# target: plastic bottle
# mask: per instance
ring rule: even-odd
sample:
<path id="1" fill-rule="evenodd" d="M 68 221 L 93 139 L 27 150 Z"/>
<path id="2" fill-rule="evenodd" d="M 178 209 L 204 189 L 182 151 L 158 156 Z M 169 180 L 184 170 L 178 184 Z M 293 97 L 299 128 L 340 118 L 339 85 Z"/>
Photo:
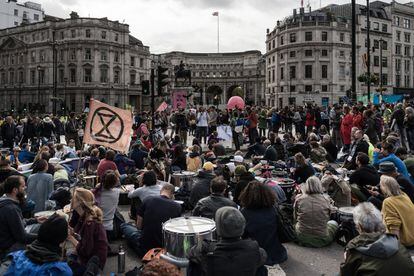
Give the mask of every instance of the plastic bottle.
<path id="1" fill-rule="evenodd" d="M 118 259 L 118 273 L 124 273 L 125 271 L 125 252 L 122 246 L 122 245 L 119 246 Z"/>

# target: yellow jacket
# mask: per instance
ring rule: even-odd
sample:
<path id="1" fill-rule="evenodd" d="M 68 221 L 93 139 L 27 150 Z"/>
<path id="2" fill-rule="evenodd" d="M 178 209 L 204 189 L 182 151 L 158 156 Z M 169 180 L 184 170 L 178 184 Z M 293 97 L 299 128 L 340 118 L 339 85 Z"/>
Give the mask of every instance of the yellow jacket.
<path id="1" fill-rule="evenodd" d="M 382 211 L 384 223 L 388 232 L 399 230 L 399 235 L 401 243 L 406 246 L 413 246 L 414 244 L 414 205 L 406 194 L 402 193 L 401 195 L 388 197 L 383 202 Z"/>

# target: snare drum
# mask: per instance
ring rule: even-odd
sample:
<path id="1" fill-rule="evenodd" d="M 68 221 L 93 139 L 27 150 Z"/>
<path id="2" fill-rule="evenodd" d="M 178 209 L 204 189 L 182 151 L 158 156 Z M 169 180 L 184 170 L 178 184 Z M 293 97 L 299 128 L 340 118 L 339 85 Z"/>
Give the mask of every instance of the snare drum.
<path id="1" fill-rule="evenodd" d="M 195 175 L 195 173 L 190 171 L 183 171 L 181 172 L 172 174 L 172 181 L 171 181 L 174 186 L 181 187 L 185 188 L 187 191 L 191 191 L 193 186 L 193 179 Z"/>
<path id="2" fill-rule="evenodd" d="M 287 199 L 287 203 L 291 204 L 292 203 L 292 198 L 294 195 L 296 184 L 295 185 L 295 180 L 288 178 L 273 178 L 272 181 L 276 183 L 282 188 L 285 193 Z"/>
<path id="3" fill-rule="evenodd" d="M 353 221 L 353 211 L 355 207 L 349 206 L 351 207 L 342 207 L 338 209 L 338 214 L 339 222 L 349 221 Z"/>
<path id="4" fill-rule="evenodd" d="M 171 219 L 164 223 L 162 227 L 163 233 L 163 246 L 166 250 L 168 255 L 173 258 L 180 259 L 187 259 L 189 251 L 194 245 L 200 244 L 204 240 L 212 240 L 214 232 L 216 228 L 214 220 L 201 217 L 179 217 L 177 218 Z"/>

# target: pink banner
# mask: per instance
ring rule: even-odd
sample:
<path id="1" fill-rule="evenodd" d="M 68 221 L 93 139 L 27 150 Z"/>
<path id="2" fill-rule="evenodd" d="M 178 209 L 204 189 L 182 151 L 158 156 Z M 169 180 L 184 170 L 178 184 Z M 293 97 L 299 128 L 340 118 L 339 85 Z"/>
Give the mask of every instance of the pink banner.
<path id="1" fill-rule="evenodd" d="M 173 91 L 173 109 L 175 110 L 181 108 L 185 109 L 187 104 L 187 98 L 186 100 L 187 92 L 188 91 L 182 90 L 175 90 L 177 91 Z"/>

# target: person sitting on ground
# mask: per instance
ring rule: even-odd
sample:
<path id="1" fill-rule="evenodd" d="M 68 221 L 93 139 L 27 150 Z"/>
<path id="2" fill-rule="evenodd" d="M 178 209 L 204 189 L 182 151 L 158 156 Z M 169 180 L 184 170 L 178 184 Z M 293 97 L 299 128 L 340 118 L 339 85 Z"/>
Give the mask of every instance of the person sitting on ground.
<path id="1" fill-rule="evenodd" d="M 209 196 L 210 192 L 210 185 L 211 181 L 215 176 L 214 172 L 215 166 L 212 162 L 207 162 L 203 165 L 203 169 L 199 171 L 197 176 L 196 176 L 194 180 L 194 184 L 190 194 L 189 202 L 190 208 L 194 208 L 198 201 L 203 198 Z"/>
<path id="2" fill-rule="evenodd" d="M 304 183 L 307 179 L 315 174 L 315 170 L 312 165 L 308 163 L 302 153 L 296 153 L 294 157 L 295 163 L 295 168 L 291 168 L 293 179 L 298 183 Z"/>
<path id="3" fill-rule="evenodd" d="M 313 142 L 310 142 L 310 146 L 311 150 L 310 155 L 310 160 L 314 163 L 321 163 L 326 161 L 327 152 L 325 148 L 320 146 L 319 147 L 319 143 L 315 141 L 311 141 Z"/>
<path id="4" fill-rule="evenodd" d="M 405 165 L 410 176 L 409 181 L 410 179 L 411 184 L 413 184 L 414 186 L 414 158 L 412 155 L 408 155 L 408 153 L 406 149 L 402 147 L 400 147 L 395 150 L 395 155 L 404 162 Z"/>
<path id="5" fill-rule="evenodd" d="M 104 268 L 106 261 L 108 249 L 108 245 L 105 228 L 102 223 L 103 217 L 101 209 L 95 205 L 95 198 L 92 192 L 83 188 L 76 188 L 74 191 L 71 206 L 73 213 L 69 224 L 71 227 L 69 233 L 68 240 L 75 249 L 74 253 L 69 256 L 70 261 L 69 263 L 74 275 L 83 275 L 87 268 L 88 262 L 98 257 L 98 265 L 101 270 Z M 75 232 L 80 238 L 79 240 L 75 238 Z"/>
<path id="6" fill-rule="evenodd" d="M 178 146 L 175 146 L 173 151 L 171 163 L 171 169 L 173 172 L 178 171 L 186 171 L 187 169 L 187 158 L 182 146 L 180 145 L 176 145 Z"/>
<path id="7" fill-rule="evenodd" d="M 334 201 L 334 205 L 339 208 L 342 207 L 346 207 L 351 206 L 351 188 L 347 181 L 334 175 L 330 171 L 326 171 L 321 180 L 321 183 L 324 190 L 332 199 Z"/>
<path id="8" fill-rule="evenodd" d="M 356 196 L 360 202 L 366 201 L 371 195 L 366 187 L 373 186 L 377 186 L 380 180 L 380 176 L 377 170 L 373 166 L 369 164 L 370 160 L 367 154 L 359 152 L 356 159 L 357 168 L 349 177 L 349 184 L 357 184 L 357 187 L 351 186 L 352 191 Z"/>
<path id="9" fill-rule="evenodd" d="M 216 228 L 216 232 L 218 236 L 218 241 L 211 241 L 213 242 L 204 241 L 191 248 L 188 256 L 190 263 L 188 271 L 188 276 L 225 275 L 267 275 L 266 269 L 263 265 L 266 263 L 267 255 L 263 249 L 259 247 L 258 242 L 254 240 L 241 238 L 244 232 L 246 221 L 244 217 L 240 211 L 233 207 L 226 206 L 218 209 L 215 216 Z M 263 272 L 266 274 L 259 274 Z"/>
<path id="10" fill-rule="evenodd" d="M 308 247 L 324 247 L 332 243 L 334 239 L 336 231 L 338 228 L 338 222 L 329 219 L 332 213 L 336 212 L 337 208 L 333 206 L 332 200 L 328 195 L 324 195 L 321 181 L 315 176 L 313 176 L 308 178 L 301 188 L 302 190 L 302 194 L 298 195 L 294 204 L 294 217 L 296 221 L 295 227 L 297 235 L 297 244 Z"/>
<path id="11" fill-rule="evenodd" d="M 221 207 L 228 206 L 237 207 L 237 205 L 231 200 L 225 197 L 224 194 L 227 188 L 227 183 L 222 176 L 218 176 L 211 180 L 210 189 L 211 195 L 208 196 L 199 200 L 196 205 L 192 212 L 193 216 L 200 216 L 212 219 L 214 219 L 216 211 Z"/>
<path id="12" fill-rule="evenodd" d="M 136 226 L 126 223 L 121 224 L 121 230 L 128 244 L 138 255 L 141 259 L 147 252 L 147 251 L 153 248 L 162 247 L 162 224 L 172 218 L 180 217 L 182 209 L 180 205 L 174 201 L 174 186 L 170 184 L 165 184 L 162 188 L 159 195 L 146 198 L 137 211 L 137 215 Z"/>
<path id="13" fill-rule="evenodd" d="M 278 226 L 278 214 L 274 206 L 277 202 L 275 193 L 267 186 L 257 181 L 251 181 L 243 191 L 239 198 L 241 203 L 242 208 L 241 211 L 246 220 L 246 226 L 244 236 L 256 240 L 261 247 L 266 251 L 267 255 L 266 265 L 270 265 L 270 266 L 281 263 L 287 260 L 287 252 L 285 247 L 281 243 L 279 239 Z"/>
<path id="14" fill-rule="evenodd" d="M 115 172 L 119 177 L 120 175 L 120 174 L 117 167 L 115 161 L 114 163 L 115 153 L 113 150 L 108 150 L 105 154 L 105 158 L 101 160 L 97 168 L 97 175 L 99 178 L 100 181 L 101 179 L 106 172 L 107 170 L 111 170 Z"/>
<path id="15" fill-rule="evenodd" d="M 383 175 L 389 176 L 394 178 L 398 183 L 399 184 L 400 188 L 411 200 L 414 204 L 414 187 L 408 179 L 398 172 L 393 162 L 384 162 L 380 164 L 380 170 L 379 172 Z"/>
<path id="16" fill-rule="evenodd" d="M 200 170 L 202 166 L 202 161 L 200 155 L 200 147 L 196 145 L 194 145 L 189 148 L 189 155 L 187 158 L 187 170 L 193 172 L 198 172 L 198 170 Z"/>
<path id="17" fill-rule="evenodd" d="M 36 160 L 32 165 L 32 174 L 38 173 L 40 170 L 38 164 L 40 160 L 44 160 L 47 162 L 48 166 L 48 168 L 46 172 L 47 173 L 53 176 L 55 172 L 55 165 L 50 162 L 51 156 L 49 152 L 44 152 L 40 155 L 40 159 Z"/>
<path id="18" fill-rule="evenodd" d="M 99 150 L 95 148 L 95 149 L 92 150 L 89 157 L 85 158 L 84 162 L 83 163 L 83 168 L 85 171 L 87 175 L 96 175 L 97 173 L 98 166 L 100 162 L 99 155 Z"/>
<path id="19" fill-rule="evenodd" d="M 10 166 L 10 161 L 5 158 L 5 156 L 1 155 L 0 158 L 0 183 L 2 183 L 10 176 L 15 175 L 19 176 L 23 176 L 21 173 L 14 168 Z M 1 184 L 0 186 L 0 191 L 1 189 Z"/>
<path id="20" fill-rule="evenodd" d="M 115 187 L 119 185 L 119 179 L 117 175 L 113 171 L 109 170 L 105 174 L 102 182 L 95 188 L 94 193 L 97 205 L 102 211 L 103 215 L 102 224 L 106 231 L 106 235 L 109 241 L 114 240 L 113 225 L 113 221 L 115 212 L 116 212 L 119 200 L 120 189 Z"/>
<path id="21" fill-rule="evenodd" d="M 376 148 L 374 151 L 374 155 L 373 166 L 377 166 L 384 162 L 393 162 L 399 173 L 400 173 L 407 178 L 411 177 L 410 176 L 406 167 L 403 161 L 397 157 L 394 153 L 394 146 L 391 144 L 387 142 L 383 142 L 381 146 L 381 149 Z"/>
<path id="22" fill-rule="evenodd" d="M 285 146 L 280 137 L 276 137 L 278 138 L 275 138 L 275 142 L 272 146 L 275 148 L 277 155 L 277 160 L 279 160 L 286 161 L 287 155 L 287 151 Z M 286 138 L 289 139 L 290 136 L 290 135 L 286 133 L 285 135 L 289 136 L 289 137 Z"/>
<path id="23" fill-rule="evenodd" d="M 330 135 L 327 134 L 323 136 L 321 146 L 327 151 L 326 160 L 331 163 L 337 162 L 336 161 L 338 153 L 338 149 L 336 145 L 333 143 L 331 138 Z"/>
<path id="24" fill-rule="evenodd" d="M 250 182 L 256 179 L 255 178 L 254 176 L 251 172 L 247 171 L 246 166 L 242 165 L 237 165 L 235 169 L 234 175 L 235 187 L 234 186 L 233 201 L 238 205 L 240 205 L 240 200 L 239 198 L 242 192 L 248 184 Z"/>
<path id="25" fill-rule="evenodd" d="M 144 147 L 140 141 L 141 140 L 137 140 L 137 142 L 132 146 L 132 150 L 130 153 L 130 158 L 135 161 L 135 166 L 136 168 L 141 170 L 142 169 L 145 167 L 145 160 L 148 156 L 148 152 L 146 148 Z"/>
<path id="26" fill-rule="evenodd" d="M 363 136 L 364 134 L 362 130 L 358 129 L 354 132 L 353 137 L 354 139 L 352 143 L 350 148 L 350 152 L 343 166 L 349 170 L 353 170 L 357 167 L 356 162 L 357 153 L 362 152 L 368 155 L 369 146 L 367 142 L 364 140 Z"/>
<path id="27" fill-rule="evenodd" d="M 35 154 L 34 153 L 29 151 L 29 144 L 25 143 L 24 142 L 21 146 L 21 150 L 18 156 L 18 158 L 20 161 L 20 162 L 24 163 L 24 164 L 33 162 L 34 158 L 35 158 Z"/>
<path id="28" fill-rule="evenodd" d="M 381 176 L 380 187 L 382 192 L 386 198 L 383 202 L 382 209 L 383 219 L 387 232 L 398 236 L 401 243 L 407 247 L 411 247 L 414 246 L 414 234 L 412 230 L 414 229 L 414 219 L 412 215 L 414 212 L 414 205 L 406 194 L 402 192 L 398 183 L 394 178 L 385 175 Z"/>
<path id="29" fill-rule="evenodd" d="M 11 252 L 23 249 L 26 244 L 30 244 L 35 239 L 37 235 L 25 232 L 25 226 L 37 223 L 40 223 L 46 219 L 42 217 L 27 220 L 23 218 L 20 206 L 22 206 L 25 200 L 25 182 L 23 177 L 15 175 L 7 178 L 3 185 L 5 195 L 0 198 L 0 260 L 7 254 Z"/>
<path id="30" fill-rule="evenodd" d="M 53 176 L 47 173 L 48 168 L 48 164 L 46 160 L 40 159 L 37 163 L 37 168 L 39 169 L 38 173 L 33 174 L 29 176 L 27 183 L 27 198 L 35 203 L 34 212 L 46 211 L 46 202 L 49 198 L 50 195 L 54 189 Z"/>
<path id="31" fill-rule="evenodd" d="M 142 203 L 147 197 L 152 196 L 158 196 L 160 193 L 162 186 L 158 184 L 157 183 L 157 179 L 156 174 L 152 171 L 147 171 L 143 174 L 142 179 L 142 183 L 141 187 L 138 188 L 130 192 L 129 191 L 128 198 L 134 199 L 132 198 L 139 198 Z"/>
<path id="32" fill-rule="evenodd" d="M 345 254 L 345 262 L 341 264 L 340 273 L 341 276 L 354 275 L 375 275 L 379 276 L 398 275 L 414 275 L 414 265 L 408 252 L 400 243 L 397 236 L 390 234 L 385 234 L 381 214 L 371 203 L 360 203 L 353 211 L 353 219 L 359 235 L 353 239 L 347 244 Z"/>
<path id="33" fill-rule="evenodd" d="M 263 143 L 263 144 L 266 149 L 263 156 L 263 159 L 269 161 L 276 161 L 279 159 L 277 153 L 276 149 L 272 146 L 270 140 L 265 140 Z"/>
<path id="34" fill-rule="evenodd" d="M 11 253 L 8 258 L 12 260 L 4 276 L 41 275 L 49 275 L 72 276 L 72 271 L 66 262 L 62 261 L 62 250 L 60 246 L 68 237 L 68 224 L 65 218 L 57 214 L 54 214 L 45 221 L 42 224 L 39 229 L 37 239 L 32 243 L 28 245 L 26 249 Z"/>
<path id="35" fill-rule="evenodd" d="M 244 158 L 248 159 L 252 157 L 250 156 L 263 156 L 266 150 L 266 146 L 264 146 L 262 141 L 261 137 L 256 137 L 255 142 L 256 143 L 252 143 L 252 145 L 248 147 L 248 151 Z"/>
<path id="36" fill-rule="evenodd" d="M 115 156 L 114 161 L 117 166 L 118 170 L 120 175 L 125 175 L 129 173 L 133 173 L 134 171 L 135 165 L 135 161 L 127 157 L 127 155 L 123 153 L 117 153 Z"/>

